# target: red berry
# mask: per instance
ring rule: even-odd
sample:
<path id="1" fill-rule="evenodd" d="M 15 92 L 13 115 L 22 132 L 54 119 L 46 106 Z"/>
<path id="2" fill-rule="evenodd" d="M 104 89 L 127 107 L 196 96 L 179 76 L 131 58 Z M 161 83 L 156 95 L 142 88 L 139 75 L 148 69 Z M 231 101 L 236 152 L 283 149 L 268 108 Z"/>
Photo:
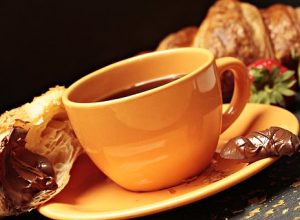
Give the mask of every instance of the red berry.
<path id="1" fill-rule="evenodd" d="M 296 85 L 296 80 L 294 72 L 289 70 L 284 66 L 278 60 L 272 59 L 261 59 L 248 66 L 249 70 L 249 77 L 252 82 L 251 91 L 250 102 L 255 102 L 269 104 L 273 104 L 278 105 L 285 106 L 287 101 L 294 100 L 290 98 L 295 96 Z"/>

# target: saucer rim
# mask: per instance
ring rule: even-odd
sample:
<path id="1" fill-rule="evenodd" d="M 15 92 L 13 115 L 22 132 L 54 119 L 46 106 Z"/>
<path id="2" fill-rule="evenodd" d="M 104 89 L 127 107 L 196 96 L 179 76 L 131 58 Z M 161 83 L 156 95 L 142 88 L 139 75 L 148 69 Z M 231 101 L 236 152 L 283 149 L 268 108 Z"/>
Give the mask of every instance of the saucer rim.
<path id="1" fill-rule="evenodd" d="M 58 212 L 59 208 L 61 211 L 65 207 L 75 207 L 78 205 L 66 204 L 62 204 L 57 202 L 44 204 L 37 209 L 44 216 L 57 219 L 74 219 L 74 215 L 78 219 L 107 219 L 134 218 L 153 214 L 177 208 L 209 197 L 234 186 L 255 175 L 278 160 L 280 158 L 269 157 L 249 164 L 236 172 L 222 179 L 191 191 L 178 196 L 149 204 L 143 206 L 117 210 L 105 211 L 84 211 L 78 210 L 75 212 Z M 279 107 L 259 104 L 248 103 L 247 105 L 257 108 L 258 106 L 264 108 L 263 111 L 267 108 L 278 108 L 286 114 L 290 114 L 290 117 L 293 116 L 295 120 L 295 126 L 290 131 L 294 133 L 299 133 L 299 120 L 294 114 L 287 110 Z"/>
<path id="2" fill-rule="evenodd" d="M 266 158 L 250 164 L 242 168 L 238 171 L 222 179 L 212 183 L 208 184 L 208 185 L 183 194 L 179 196 L 162 201 L 153 203 L 148 205 L 136 208 L 132 208 L 119 211 L 118 210 L 108 211 L 90 211 L 86 212 L 82 211 L 79 211 L 75 213 L 65 213 L 63 212 L 59 214 L 57 212 L 57 206 L 61 206 L 62 208 L 65 206 L 72 207 L 72 206 L 76 207 L 76 205 L 54 203 L 44 205 L 38 208 L 38 210 L 42 215 L 56 219 L 74 219 L 74 215 L 78 219 L 88 219 L 92 220 L 99 219 L 118 219 L 142 217 L 142 216 L 149 215 L 176 208 L 204 199 L 216 194 L 242 182 L 252 176 L 258 173 L 275 162 L 279 158 Z"/>

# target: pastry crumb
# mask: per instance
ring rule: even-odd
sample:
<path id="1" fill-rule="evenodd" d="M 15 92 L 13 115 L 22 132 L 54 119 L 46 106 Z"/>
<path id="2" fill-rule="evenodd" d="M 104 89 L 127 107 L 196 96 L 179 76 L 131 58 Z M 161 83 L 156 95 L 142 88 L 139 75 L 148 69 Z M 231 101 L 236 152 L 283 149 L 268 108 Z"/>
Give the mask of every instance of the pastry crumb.
<path id="1" fill-rule="evenodd" d="M 300 206 L 296 206 L 296 208 L 295 206 L 293 210 L 295 211 L 299 209 L 300 209 Z"/>
<path id="2" fill-rule="evenodd" d="M 173 188 L 169 188 L 168 190 L 171 194 L 175 194 L 176 192 L 177 191 Z"/>
<path id="3" fill-rule="evenodd" d="M 290 209 L 287 208 L 282 211 L 282 215 L 285 215 L 288 211 Z"/>
<path id="4" fill-rule="evenodd" d="M 264 218 L 268 218 L 270 215 L 274 214 L 274 209 L 269 209 L 266 213 L 265 211 Z"/>
<path id="5" fill-rule="evenodd" d="M 300 181 L 297 181 L 293 183 L 292 184 L 291 186 L 293 187 L 297 187 L 300 186 Z"/>
<path id="6" fill-rule="evenodd" d="M 236 214 L 240 213 L 244 211 L 244 209 L 239 209 L 241 210 L 236 210 L 232 211 L 232 214 Z"/>
<path id="7" fill-rule="evenodd" d="M 282 199 L 278 201 L 279 202 L 271 207 L 275 208 L 281 206 L 285 204 L 284 199 L 283 201 Z"/>
<path id="8" fill-rule="evenodd" d="M 256 214 L 260 212 L 260 208 L 255 208 L 254 210 L 250 211 L 248 216 L 245 217 L 245 219 L 249 219 L 255 216 Z"/>
<path id="9" fill-rule="evenodd" d="M 265 202 L 266 200 L 266 195 L 262 195 L 264 196 L 259 196 L 249 199 L 248 202 L 250 204 L 261 204 Z"/>

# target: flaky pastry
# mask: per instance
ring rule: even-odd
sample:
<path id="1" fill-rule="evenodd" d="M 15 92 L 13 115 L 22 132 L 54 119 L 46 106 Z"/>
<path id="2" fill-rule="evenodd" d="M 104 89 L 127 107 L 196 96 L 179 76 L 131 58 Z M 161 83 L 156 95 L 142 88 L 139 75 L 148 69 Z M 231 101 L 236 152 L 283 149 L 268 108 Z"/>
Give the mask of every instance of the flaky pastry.
<path id="1" fill-rule="evenodd" d="M 73 164 L 78 155 L 83 151 L 74 133 L 61 100 L 62 94 L 66 88 L 58 86 L 51 89 L 41 96 L 34 98 L 32 102 L 4 113 L 0 117 L 1 162 L 1 182 L 2 186 L 0 192 L 0 215 L 3 216 L 18 214 L 35 208 L 48 200 L 61 191 L 68 182 L 70 177 L 70 171 Z M 45 174 L 54 172 L 55 182 L 51 182 L 52 189 L 46 187 L 51 183 L 47 180 L 54 180 Z M 15 125 L 21 122 L 27 128 L 23 128 Z M 43 183 L 46 188 L 39 188 Z M 50 164 L 53 166 L 48 169 L 47 166 Z M 25 149 L 21 149 L 22 145 L 25 145 Z M 26 158 L 25 153 L 30 157 Z M 25 140 L 21 140 L 24 135 Z M 13 158 L 8 158 L 11 154 Z M 35 159 L 38 163 L 34 164 Z M 9 184 L 5 182 L 10 180 Z M 9 152 L 7 148 L 11 148 Z M 14 174 L 14 176 L 6 177 Z M 48 178 L 45 183 L 45 178 Z M 39 171 L 45 171 L 44 173 Z"/>

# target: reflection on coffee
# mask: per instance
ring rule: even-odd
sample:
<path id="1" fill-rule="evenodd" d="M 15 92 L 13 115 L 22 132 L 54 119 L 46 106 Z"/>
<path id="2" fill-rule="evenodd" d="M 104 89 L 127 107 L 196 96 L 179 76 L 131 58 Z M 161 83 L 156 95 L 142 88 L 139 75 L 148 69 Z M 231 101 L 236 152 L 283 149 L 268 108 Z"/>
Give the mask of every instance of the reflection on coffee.
<path id="1" fill-rule="evenodd" d="M 178 79 L 184 75 L 185 74 L 173 74 L 171 75 L 166 76 L 158 78 L 157 78 L 150 80 L 141 82 L 120 91 L 105 98 L 100 100 L 101 101 L 106 101 L 120 98 L 125 97 L 143 92 L 149 90 L 153 89 L 160 86 L 164 85 Z"/>

